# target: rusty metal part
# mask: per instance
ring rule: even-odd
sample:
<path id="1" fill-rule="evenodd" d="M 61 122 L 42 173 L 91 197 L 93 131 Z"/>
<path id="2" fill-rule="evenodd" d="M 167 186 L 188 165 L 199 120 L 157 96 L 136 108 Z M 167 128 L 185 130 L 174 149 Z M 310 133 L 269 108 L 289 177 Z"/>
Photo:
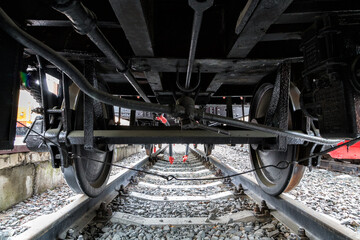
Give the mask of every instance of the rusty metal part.
<path id="1" fill-rule="evenodd" d="M 296 163 L 293 169 L 293 172 L 290 180 L 288 185 L 284 191 L 284 192 L 288 192 L 295 188 L 300 182 L 305 172 L 305 166 L 301 165 L 300 165 Z"/>
<path id="2" fill-rule="evenodd" d="M 360 165 L 358 164 L 353 164 L 343 160 L 341 161 L 329 160 L 325 159 L 321 159 L 319 168 L 326 169 L 330 171 L 339 172 L 350 174 L 356 176 L 360 176 Z"/>
<path id="3" fill-rule="evenodd" d="M 221 170 L 219 169 L 215 172 L 215 176 L 218 177 L 223 176 L 223 174 Z"/>
<path id="4" fill-rule="evenodd" d="M 224 179 L 223 183 L 227 185 L 232 185 L 231 178 L 224 178 Z"/>
<path id="5" fill-rule="evenodd" d="M 133 176 L 132 175 L 129 181 L 130 184 L 137 185 L 138 183 L 138 179 Z"/>
<path id="6" fill-rule="evenodd" d="M 110 207 L 105 203 L 107 202 L 102 202 L 100 205 L 99 209 L 96 212 L 96 216 L 97 220 L 101 220 L 99 219 L 105 220 L 111 217 L 112 215 L 112 211 Z"/>
<path id="7" fill-rule="evenodd" d="M 304 228 L 299 227 L 298 232 L 298 239 L 301 240 L 310 240 L 309 237 L 307 237 L 306 233 Z"/>
<path id="8" fill-rule="evenodd" d="M 242 186 L 242 184 L 240 184 L 236 187 L 235 187 L 234 191 L 234 195 L 237 196 L 244 195 L 245 194 L 244 190 Z"/>
<path id="9" fill-rule="evenodd" d="M 129 196 L 128 191 L 124 186 L 125 185 L 120 185 L 120 187 L 118 191 L 118 196 L 120 197 L 124 197 Z"/>
<path id="10" fill-rule="evenodd" d="M 255 206 L 253 210 L 256 215 L 261 214 L 260 209 L 258 204 L 255 204 Z"/>

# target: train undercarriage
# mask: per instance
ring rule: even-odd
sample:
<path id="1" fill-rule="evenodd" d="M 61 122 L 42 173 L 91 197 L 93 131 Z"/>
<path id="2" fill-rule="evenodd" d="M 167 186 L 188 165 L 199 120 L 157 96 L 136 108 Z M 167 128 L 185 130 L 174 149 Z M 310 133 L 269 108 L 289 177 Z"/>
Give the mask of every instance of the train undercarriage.
<path id="1" fill-rule="evenodd" d="M 251 159 L 257 181 L 264 191 L 272 195 L 278 195 L 295 187 L 302 178 L 305 168 L 319 165 L 319 154 L 346 139 L 348 147 L 358 141 L 360 124 L 360 2 L 348 0 L 286 0 L 282 1 L 264 0 L 172 0 L 118 0 L 100 1 L 56 0 L 52 1 L 10 1 L 1 3 L 0 16 L 1 85 L 0 102 L 2 113 L 0 120 L 0 149 L 11 149 L 14 143 L 18 93 L 20 88 L 30 91 L 42 105 L 36 111 L 41 113 L 29 130 L 25 141 L 31 151 L 51 151 L 53 168 L 61 168 L 66 180 L 74 191 L 96 197 L 106 185 L 111 167 L 114 144 L 144 144 L 150 155 L 153 144 L 205 144 L 205 153 L 210 154 L 214 144 L 249 144 Z M 59 80 L 57 92 L 50 92 L 47 86 L 47 75 Z M 128 126 L 120 125 L 120 119 L 126 117 L 129 121 Z"/>

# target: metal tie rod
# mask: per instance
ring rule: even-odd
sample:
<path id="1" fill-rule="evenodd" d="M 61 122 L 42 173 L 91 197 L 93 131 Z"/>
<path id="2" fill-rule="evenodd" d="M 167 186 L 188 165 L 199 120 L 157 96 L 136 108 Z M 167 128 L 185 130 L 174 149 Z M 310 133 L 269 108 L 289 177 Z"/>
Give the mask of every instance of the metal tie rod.
<path id="1" fill-rule="evenodd" d="M 203 14 L 203 12 L 209 8 L 213 5 L 213 0 L 189 0 L 188 2 L 189 6 L 193 8 L 195 12 L 194 11 L 194 16 L 192 30 L 191 42 L 188 61 L 187 70 L 186 80 L 185 84 L 185 88 L 188 89 L 190 88 L 190 83 L 193 67 L 197 45 L 198 38 L 200 30 Z"/>

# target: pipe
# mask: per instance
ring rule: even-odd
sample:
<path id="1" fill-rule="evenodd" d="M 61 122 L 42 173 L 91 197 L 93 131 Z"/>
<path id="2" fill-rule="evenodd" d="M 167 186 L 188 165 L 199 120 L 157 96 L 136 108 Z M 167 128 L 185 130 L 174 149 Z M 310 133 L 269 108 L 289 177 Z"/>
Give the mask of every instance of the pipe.
<path id="1" fill-rule="evenodd" d="M 69 0 L 64 2 L 63 0 L 56 0 L 57 4 L 53 8 L 67 16 L 72 23 L 75 29 L 78 33 L 83 35 L 87 35 L 90 40 L 99 48 L 110 61 L 114 63 L 119 73 L 123 74 L 124 76 L 137 92 L 144 100 L 146 102 L 151 102 L 141 88 L 132 74 L 128 69 L 124 61 L 121 57 L 116 51 L 111 44 L 103 34 L 97 25 L 96 21 L 96 17 L 94 13 L 84 6 L 80 1 L 76 0 Z"/>
<path id="2" fill-rule="evenodd" d="M 129 109 L 159 113 L 166 113 L 174 116 L 185 113 L 184 107 L 178 106 L 173 106 L 175 107 L 130 100 L 125 100 L 94 88 L 80 72 L 78 69 L 62 56 L 52 49 L 27 33 L 17 26 L 5 12 L 0 7 L 0 27 L 13 38 L 20 43 L 28 48 L 33 49 L 35 53 L 43 57 L 63 71 L 85 94 L 99 101 L 110 105 L 123 107 Z"/>
<path id="3" fill-rule="evenodd" d="M 199 14 L 197 13 L 199 12 L 195 12 L 194 17 L 193 23 L 193 27 L 191 39 L 191 43 L 190 48 L 188 61 L 186 78 L 185 87 L 186 89 L 190 88 L 191 75 L 192 73 L 195 56 L 195 54 L 197 46 L 198 37 L 202 20 L 203 13 Z"/>
<path id="4" fill-rule="evenodd" d="M 218 115 L 214 115 L 202 112 L 203 111 L 197 111 L 196 116 L 204 120 L 218 122 L 236 127 L 245 128 L 245 129 L 254 130 L 275 134 L 280 136 L 303 140 L 320 144 L 328 145 L 337 144 L 342 140 L 336 139 L 326 139 L 321 137 L 313 136 L 308 135 L 303 133 L 287 130 L 283 130 L 281 129 L 263 125 L 259 124 L 252 123 L 220 116 Z"/>

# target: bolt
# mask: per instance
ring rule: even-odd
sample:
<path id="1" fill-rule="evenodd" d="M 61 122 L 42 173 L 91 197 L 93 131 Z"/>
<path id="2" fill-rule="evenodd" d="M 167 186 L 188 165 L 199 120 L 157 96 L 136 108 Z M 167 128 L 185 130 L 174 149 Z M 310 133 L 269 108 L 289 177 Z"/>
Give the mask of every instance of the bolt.
<path id="1" fill-rule="evenodd" d="M 299 226 L 298 232 L 298 236 L 300 240 L 308 240 L 310 239 L 306 236 L 305 229 L 300 227 Z"/>
<path id="2" fill-rule="evenodd" d="M 255 214 L 260 214 L 260 212 L 261 214 L 260 209 L 258 204 L 255 204 L 254 211 Z"/>
<path id="3" fill-rule="evenodd" d="M 131 184 L 136 185 L 138 184 L 137 178 L 136 180 L 132 175 L 129 181 Z"/>
<path id="4" fill-rule="evenodd" d="M 235 196 L 244 195 L 244 190 L 241 183 L 240 185 L 239 183 L 238 187 L 235 188 Z"/>
<path id="5" fill-rule="evenodd" d="M 224 178 L 224 184 L 231 185 L 232 183 L 230 178 Z"/>
<path id="6" fill-rule="evenodd" d="M 265 200 L 262 200 L 261 203 L 261 213 L 264 213 L 266 211 L 264 210 L 269 210 L 269 209 Z"/>
<path id="7" fill-rule="evenodd" d="M 119 191 L 118 189 L 119 195 L 120 196 L 128 196 L 128 192 L 126 188 L 125 189 L 124 185 L 121 185 Z"/>
<path id="8" fill-rule="evenodd" d="M 100 206 L 96 213 L 97 213 L 97 217 L 100 218 L 104 219 L 105 218 L 110 217 L 112 215 L 112 211 L 106 204 L 106 202 L 101 202 Z"/>

